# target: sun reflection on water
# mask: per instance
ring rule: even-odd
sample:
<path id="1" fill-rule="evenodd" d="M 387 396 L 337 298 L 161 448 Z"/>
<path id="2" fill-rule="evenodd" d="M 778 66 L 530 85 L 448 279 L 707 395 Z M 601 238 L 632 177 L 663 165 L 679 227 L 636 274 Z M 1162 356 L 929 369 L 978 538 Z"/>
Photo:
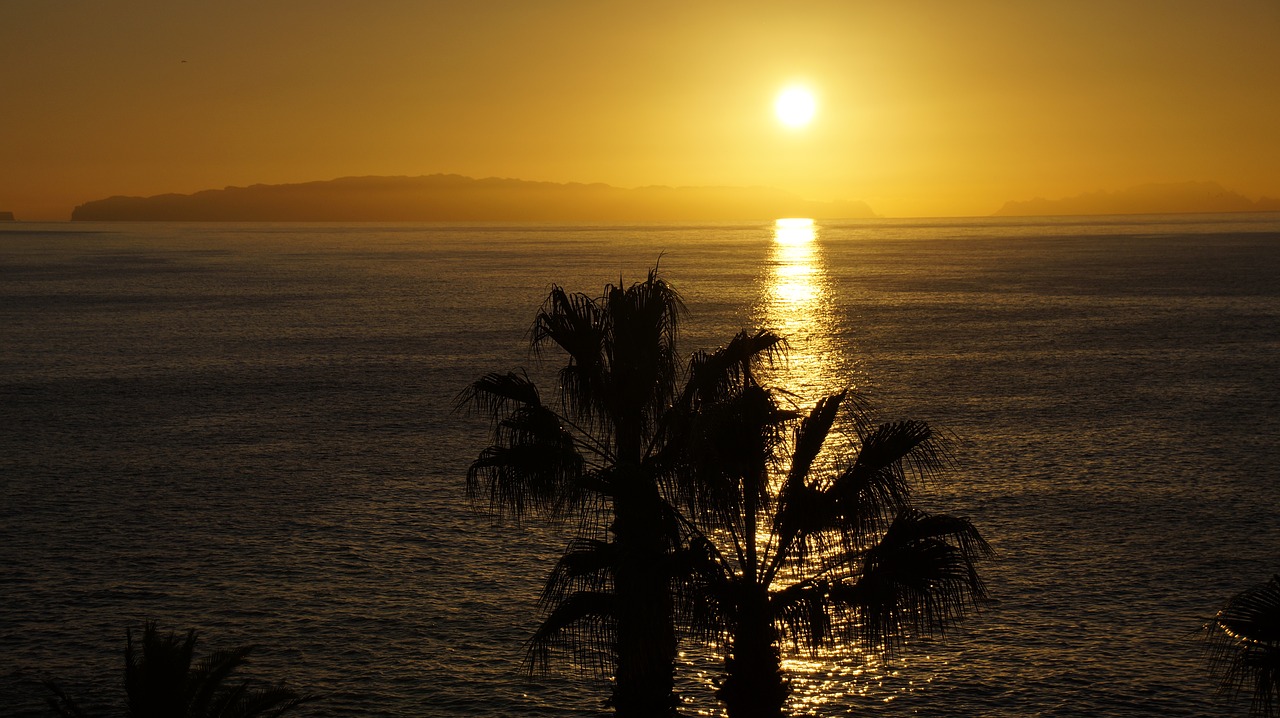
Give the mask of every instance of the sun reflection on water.
<path id="1" fill-rule="evenodd" d="M 800 406 L 810 406 L 821 396 L 849 386 L 853 381 L 849 356 L 839 344 L 844 333 L 833 303 L 832 283 L 827 271 L 819 228 L 811 218 L 787 218 L 777 220 L 773 229 L 773 238 L 762 283 L 763 291 L 756 313 L 756 324 L 776 331 L 787 339 L 789 344 L 788 362 L 770 377 L 776 384 L 794 392 Z"/>
<path id="2" fill-rule="evenodd" d="M 860 375 L 851 344 L 851 330 L 838 303 L 835 282 L 828 270 L 821 227 L 809 218 L 778 219 L 772 229 L 772 240 L 759 281 L 759 295 L 752 315 L 754 325 L 772 330 L 788 340 L 787 360 L 761 371 L 764 384 L 787 391 L 778 398 L 807 412 L 820 398 L 847 388 L 856 389 Z M 852 643 L 820 648 L 813 652 L 783 642 L 783 668 L 791 690 L 786 712 L 799 716 L 826 716 L 870 709 L 920 689 L 918 682 L 929 682 L 928 673 L 902 674 L 905 663 L 900 655 L 890 666 L 877 651 Z M 711 647 L 682 653 L 683 675 L 704 690 L 713 689 L 723 677 L 723 656 Z M 723 716 L 723 704 L 693 703 L 685 706 L 691 715 Z M 767 522 L 759 524 L 758 546 L 772 546 L 770 527 Z M 784 570 L 776 577 L 775 590 L 800 578 Z"/>
<path id="3" fill-rule="evenodd" d="M 850 333 L 837 306 L 834 282 L 828 270 L 820 227 L 811 219 L 789 218 L 776 221 L 755 318 L 758 325 L 777 331 L 789 341 L 788 361 L 769 372 L 767 381 L 794 394 L 792 399 L 802 411 L 811 408 L 819 398 L 845 388 L 857 388 L 857 368 L 850 345 Z M 914 688 L 904 685 L 897 669 L 902 665 L 886 666 L 877 652 L 852 643 L 813 651 L 784 646 L 783 668 L 791 686 L 789 712 L 794 715 L 828 715 L 850 709 L 851 704 L 887 701 Z"/>

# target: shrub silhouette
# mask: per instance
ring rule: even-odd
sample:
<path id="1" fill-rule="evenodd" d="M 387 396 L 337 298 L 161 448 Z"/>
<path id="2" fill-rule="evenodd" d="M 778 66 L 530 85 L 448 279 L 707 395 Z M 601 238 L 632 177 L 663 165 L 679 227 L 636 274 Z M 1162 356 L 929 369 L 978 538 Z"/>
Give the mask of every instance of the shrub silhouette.
<path id="1" fill-rule="evenodd" d="M 242 647 L 227 651 L 215 651 L 197 664 L 194 657 L 198 634 L 192 629 L 182 636 L 172 632 L 163 634 L 149 621 L 144 628 L 140 642 L 135 643 L 132 629 L 127 632 L 124 679 L 126 698 L 125 716 L 129 718 L 253 718 L 280 716 L 316 699 L 312 696 L 303 696 L 281 685 L 255 688 L 244 682 L 232 685 L 229 681 L 232 673 L 246 663 L 252 647 Z M 47 701 L 56 714 L 65 718 L 89 718 L 90 714 L 83 709 L 53 682 L 45 681 L 52 694 Z"/>

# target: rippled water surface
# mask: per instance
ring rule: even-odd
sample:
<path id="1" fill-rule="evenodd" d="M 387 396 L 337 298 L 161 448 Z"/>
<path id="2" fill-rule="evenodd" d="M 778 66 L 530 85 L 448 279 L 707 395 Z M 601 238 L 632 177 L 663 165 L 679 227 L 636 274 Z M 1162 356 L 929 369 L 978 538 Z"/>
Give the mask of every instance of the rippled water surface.
<path id="1" fill-rule="evenodd" d="M 1196 630 L 1229 596 L 1280 569 L 1280 220 L 1276 215 L 1051 220 L 866 221 L 793 229 L 763 225 L 658 227 L 17 224 L 0 229 L 0 703 L 3 715 L 41 715 L 41 678 L 54 677 L 82 697 L 117 694 L 124 630 L 151 618 L 170 628 L 201 628 L 207 647 L 258 644 L 253 670 L 326 696 L 310 714 L 324 716 L 595 715 L 608 685 L 576 676 L 529 679 L 520 672 L 523 642 L 536 622 L 537 589 L 568 532 L 539 522 L 499 523 L 467 510 L 462 475 L 485 439 L 483 423 L 452 411 L 457 392 L 479 373 L 533 364 L 525 348 L 532 315 L 552 283 L 596 294 L 609 281 L 639 279 L 656 260 L 688 302 L 684 349 L 713 348 L 743 326 L 770 325 L 792 337 L 791 361 L 778 374 L 803 402 L 850 383 L 870 393 L 887 417 L 923 418 L 960 437 L 961 471 L 925 493 L 925 506 L 971 517 L 999 552 L 985 568 L 995 603 L 941 640 L 914 643 L 888 663 L 856 650 L 789 658 L 797 713 L 950 716 L 1202 716 L 1228 713 L 1206 677 Z M 709 690 L 718 661 L 689 647 L 681 677 L 690 712 L 718 712 Z"/>

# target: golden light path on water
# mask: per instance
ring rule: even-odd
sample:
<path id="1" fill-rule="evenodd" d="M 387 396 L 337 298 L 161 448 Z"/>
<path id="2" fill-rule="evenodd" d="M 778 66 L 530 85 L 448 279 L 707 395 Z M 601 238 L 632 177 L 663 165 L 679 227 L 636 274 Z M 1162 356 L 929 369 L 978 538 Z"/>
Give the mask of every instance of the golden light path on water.
<path id="1" fill-rule="evenodd" d="M 787 339 L 789 346 L 787 363 L 771 374 L 775 384 L 793 392 L 800 407 L 810 407 L 818 398 L 849 386 L 854 379 L 846 373 L 850 362 L 837 341 L 842 329 L 833 305 L 831 281 L 828 275 L 817 225 L 808 218 L 789 218 L 776 220 L 760 304 L 757 309 L 756 325 L 772 329 Z"/>
<path id="2" fill-rule="evenodd" d="M 758 280 L 759 292 L 751 319 L 754 326 L 770 329 L 787 339 L 786 359 L 762 370 L 762 382 L 779 392 L 779 400 L 806 414 L 820 398 L 847 388 L 857 389 L 861 376 L 855 348 L 851 343 L 853 327 L 847 326 L 836 300 L 836 284 L 827 267 L 821 226 L 806 217 L 776 220 L 767 257 Z M 851 642 L 811 651 L 784 641 L 782 667 L 791 690 L 786 713 L 798 716 L 829 716 L 875 709 L 871 706 L 892 702 L 932 681 L 934 671 L 920 669 L 935 662 L 927 653 L 911 651 L 911 645 L 888 661 L 876 650 Z M 723 675 L 723 656 L 700 652 L 680 653 L 692 681 L 712 688 Z M 724 716 L 722 704 L 686 705 L 690 715 Z M 762 521 L 757 545 L 773 547 L 767 521 Z M 779 589 L 800 577 L 782 572 L 774 586 Z M 836 430 L 828 441 L 841 441 Z"/>
<path id="3" fill-rule="evenodd" d="M 828 272 L 820 228 L 813 220 L 804 218 L 777 219 L 774 232 L 755 317 L 756 325 L 774 330 L 788 340 L 787 360 L 767 373 L 770 386 L 785 388 L 798 409 L 807 413 L 819 398 L 846 388 L 857 388 L 856 362 L 848 345 L 849 332 L 836 309 L 833 281 Z M 891 702 L 897 695 L 917 689 L 914 681 L 904 681 L 900 673 L 908 658 L 901 654 L 888 666 L 876 651 L 854 644 L 821 649 L 815 653 L 785 645 L 783 667 L 791 688 L 789 711 L 794 715 L 829 715 L 850 710 L 850 700 Z M 761 544 L 768 543 L 768 535 L 760 536 Z M 911 656 L 912 660 L 929 659 L 925 656 Z M 928 672 L 917 680 L 928 682 Z"/>

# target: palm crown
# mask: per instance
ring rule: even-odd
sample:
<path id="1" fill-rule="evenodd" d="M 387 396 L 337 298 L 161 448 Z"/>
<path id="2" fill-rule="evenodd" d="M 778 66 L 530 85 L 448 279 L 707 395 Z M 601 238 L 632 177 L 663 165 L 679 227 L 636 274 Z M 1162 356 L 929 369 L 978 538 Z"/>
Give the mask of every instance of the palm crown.
<path id="1" fill-rule="evenodd" d="M 906 630 L 923 635 L 942 629 L 986 595 L 974 564 L 991 550 L 969 521 L 945 515 L 930 516 L 912 508 L 912 483 L 936 476 L 948 464 L 947 444 L 924 422 L 904 421 L 872 425 L 863 404 L 846 392 L 825 397 L 802 420 L 757 383 L 749 361 L 716 391 L 690 398 L 684 432 L 686 489 L 680 493 L 687 537 L 685 598 L 686 620 L 702 638 L 725 645 L 727 676 L 718 693 L 732 716 L 780 716 L 787 694 L 780 667 L 782 638 L 814 648 L 838 637 L 857 638 L 870 647 L 891 650 Z M 856 440 L 842 452 L 826 450 L 843 407 Z"/>
<path id="2" fill-rule="evenodd" d="M 531 645 L 535 666 L 553 647 L 568 646 L 616 678 L 612 703 L 619 715 L 661 715 L 675 712 L 672 676 L 676 649 L 669 560 L 678 538 L 653 468 L 661 419 L 674 398 L 679 370 L 675 346 L 683 306 L 677 293 L 653 271 L 646 280 L 624 289 L 610 284 L 599 299 L 554 287 L 535 318 L 531 344 L 536 352 L 557 346 L 569 359 L 559 373 L 559 407 L 544 403 L 535 385 L 523 373 L 489 374 L 474 382 L 460 397 L 460 404 L 482 408 L 493 417 L 493 441 L 469 468 L 468 485 L 473 497 L 486 499 L 493 511 L 521 515 L 532 511 L 561 516 L 576 513 L 593 533 L 576 542 L 545 593 L 551 613 Z M 605 567 L 591 574 L 599 578 L 578 586 L 571 577 L 588 575 L 567 567 L 586 556 Z"/>

